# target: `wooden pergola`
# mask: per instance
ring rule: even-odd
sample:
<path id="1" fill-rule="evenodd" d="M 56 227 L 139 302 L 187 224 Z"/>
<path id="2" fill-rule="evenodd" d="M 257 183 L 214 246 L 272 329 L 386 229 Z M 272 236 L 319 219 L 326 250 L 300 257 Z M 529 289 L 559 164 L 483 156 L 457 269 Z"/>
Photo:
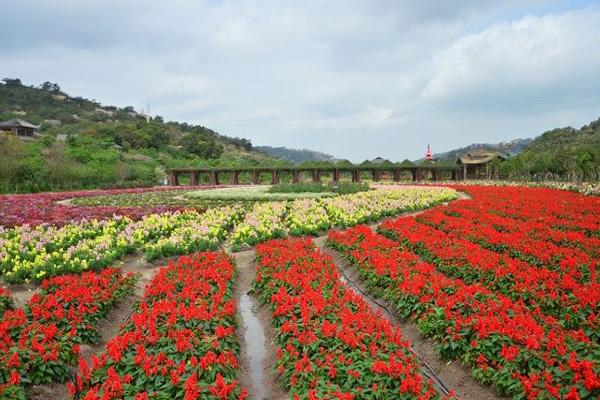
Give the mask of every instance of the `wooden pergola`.
<path id="1" fill-rule="evenodd" d="M 261 184 L 260 173 L 266 173 L 270 175 L 269 184 L 278 184 L 282 173 L 286 172 L 291 174 L 293 183 L 300 183 L 300 173 L 310 173 L 313 183 L 319 183 L 323 173 L 332 173 L 334 182 L 339 182 L 342 173 L 350 173 L 352 182 L 361 182 L 361 172 L 367 172 L 371 174 L 374 182 L 380 181 L 383 173 L 389 173 L 395 182 L 399 182 L 403 173 L 410 173 L 413 182 L 422 181 L 426 176 L 430 175 L 434 181 L 441 181 L 444 172 L 449 173 L 451 181 L 461 179 L 459 166 L 439 165 L 432 164 L 430 165 L 396 166 L 361 166 L 303 167 L 253 167 L 241 168 L 237 167 L 223 168 L 178 168 L 168 170 L 169 184 L 173 186 L 179 186 L 179 176 L 184 175 L 189 176 L 189 184 L 194 186 L 199 184 L 199 175 L 208 174 L 210 185 L 218 185 L 222 183 L 220 177 L 226 172 L 230 177 L 229 185 L 240 185 L 239 177 L 241 173 L 247 173 L 251 175 L 251 183 L 255 185 Z"/>

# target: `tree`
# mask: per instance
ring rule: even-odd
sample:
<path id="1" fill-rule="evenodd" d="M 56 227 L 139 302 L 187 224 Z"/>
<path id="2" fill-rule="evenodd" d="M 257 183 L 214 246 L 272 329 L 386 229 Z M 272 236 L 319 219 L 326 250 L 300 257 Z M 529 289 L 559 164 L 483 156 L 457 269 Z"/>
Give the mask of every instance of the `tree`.
<path id="1" fill-rule="evenodd" d="M 163 126 L 155 122 L 150 123 L 142 125 L 139 130 L 139 136 L 141 136 L 144 147 L 160 149 L 159 148 L 169 143 L 170 138 L 168 134 L 165 130 Z"/>
<path id="2" fill-rule="evenodd" d="M 334 164 L 338 167 L 343 168 L 352 168 L 356 166 L 350 161 L 346 159 L 341 159 L 343 160 L 339 160 Z"/>
<path id="3" fill-rule="evenodd" d="M 13 87 L 22 86 L 22 83 L 20 79 L 16 78 L 4 78 L 3 81 L 6 86 Z"/>
<path id="4" fill-rule="evenodd" d="M 213 138 L 207 138 L 194 132 L 191 132 L 182 137 L 180 143 L 183 149 L 189 153 L 194 154 L 203 159 L 217 159 L 223 154 L 224 150 L 223 146 L 215 141 Z"/>
<path id="5" fill-rule="evenodd" d="M 24 154 L 24 150 L 22 142 L 12 134 L 0 131 L 0 179 L 5 187 L 8 188 L 15 179 L 18 171 L 18 164 Z"/>
<path id="6" fill-rule="evenodd" d="M 49 92 L 56 93 L 60 92 L 61 88 L 60 87 L 57 83 L 54 83 L 47 81 L 43 83 L 40 86 L 41 89 Z"/>
<path id="7" fill-rule="evenodd" d="M 60 186 L 67 181 L 72 171 L 72 163 L 67 156 L 65 152 L 65 142 L 55 142 L 44 150 L 44 160 L 46 172 L 46 176 L 51 186 L 55 185 Z"/>

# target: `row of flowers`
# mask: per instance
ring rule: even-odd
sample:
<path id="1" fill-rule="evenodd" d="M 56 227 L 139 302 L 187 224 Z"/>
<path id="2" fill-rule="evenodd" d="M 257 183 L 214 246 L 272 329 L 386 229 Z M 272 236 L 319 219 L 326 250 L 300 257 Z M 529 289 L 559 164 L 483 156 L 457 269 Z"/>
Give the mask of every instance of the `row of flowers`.
<path id="1" fill-rule="evenodd" d="M 144 254 L 147 260 L 153 260 L 166 257 L 208 250 L 216 250 L 225 239 L 228 233 L 236 223 L 240 221 L 243 216 L 243 210 L 239 207 L 222 207 L 208 210 L 196 219 L 189 221 L 180 225 L 171 231 L 170 235 L 161 237 L 158 240 L 146 243 L 143 247 Z"/>
<path id="2" fill-rule="evenodd" d="M 428 211 L 416 217 L 417 222 L 436 228 L 432 229 L 406 220 L 394 227 L 403 238 L 427 248 L 419 253 L 434 262 L 443 262 L 457 273 L 471 275 L 473 279 L 486 278 L 472 276 L 487 270 L 487 276 L 503 289 L 503 293 L 523 298 L 525 302 L 540 306 L 551 315 L 560 317 L 565 326 L 573 328 L 581 327 L 587 329 L 587 335 L 597 342 L 600 338 L 600 278 L 598 272 L 598 258 L 600 254 L 600 239 L 597 234 L 600 227 L 600 199 L 587 197 L 573 193 L 544 189 L 518 188 L 491 188 L 471 187 L 468 191 L 475 198 Z"/>
<path id="3" fill-rule="evenodd" d="M 466 186 L 461 189 L 471 195 L 483 209 L 485 212 L 508 217 L 523 221 L 544 223 L 548 225 L 564 231 L 576 231 L 583 232 L 589 236 L 598 235 L 600 231 L 600 198 L 596 197 L 583 196 L 579 194 L 543 188 L 505 187 L 501 188 L 474 186 Z"/>
<path id="4" fill-rule="evenodd" d="M 27 225 L 10 229 L 0 233 L 0 266 L 4 279 L 8 282 L 39 281 L 45 277 L 104 268 L 115 260 L 138 250 L 145 251 L 149 259 L 216 246 L 224 237 L 230 227 L 241 216 L 241 211 L 236 208 L 215 209 L 205 215 L 192 210 L 147 215 L 137 221 L 133 221 L 126 217 L 118 217 L 100 222 L 93 220 L 67 225 L 57 229 L 49 226 L 39 226 L 33 229 Z"/>
<path id="5" fill-rule="evenodd" d="M 579 266 L 555 270 L 534 266 L 521 260 L 512 258 L 505 254 L 493 252 L 452 233 L 448 233 L 420 223 L 412 218 L 404 218 L 393 221 L 386 221 L 380 227 L 381 232 L 385 235 L 401 242 L 425 260 L 435 265 L 437 269 L 449 276 L 459 278 L 469 283 L 479 283 L 496 292 L 501 293 L 515 301 L 519 301 L 546 320 L 558 320 L 561 325 L 575 331 L 577 335 L 584 334 L 597 343 L 600 339 L 600 320 L 597 316 L 599 310 L 600 286 L 598 282 L 583 282 Z M 419 216 L 418 219 L 427 217 Z"/>
<path id="6" fill-rule="evenodd" d="M 79 362 L 79 372 L 76 384 L 70 386 L 70 390 L 78 398 L 88 400 L 104 400 L 128 398 L 137 400 L 158 399 L 244 399 L 247 393 L 236 381 L 239 347 L 235 333 L 235 316 L 236 304 L 232 297 L 234 270 L 231 260 L 223 253 L 204 252 L 182 257 L 161 269 L 147 286 L 144 295 L 127 324 L 123 326 L 119 334 L 109 341 L 104 352 L 98 357 L 93 357 L 91 367 L 81 358 Z"/>
<path id="7" fill-rule="evenodd" d="M 0 195 L 0 225 L 7 227 L 18 226 L 26 224 L 34 226 L 46 224 L 61 225 L 85 219 L 103 219 L 110 218 L 114 215 L 127 216 L 134 220 L 150 213 L 155 213 L 178 210 L 182 207 L 158 205 L 150 207 L 136 206 L 132 207 L 94 206 L 74 206 L 64 203 L 65 200 L 101 196 L 108 196 L 126 194 L 138 194 L 150 192 L 158 192 L 180 190 L 190 190 L 190 186 L 166 186 L 160 187 L 104 190 L 89 190 L 65 192 L 55 192 L 28 194 Z M 210 189 L 211 187 L 202 186 L 196 189 Z"/>
<path id="8" fill-rule="evenodd" d="M 8 229 L 0 229 L 0 272 L 7 282 L 39 281 L 50 276 L 104 268 L 115 260 L 138 250 L 144 252 L 148 260 L 217 248 L 227 237 L 234 248 L 288 235 L 316 234 L 334 226 L 346 226 L 425 207 L 455 198 L 454 190 L 436 188 L 420 189 L 408 188 L 396 190 L 380 190 L 346 195 L 328 199 L 301 199 L 291 202 L 256 203 L 250 211 L 245 213 L 239 206 L 215 208 L 203 213 L 191 210 L 149 214 L 136 221 L 126 217 L 116 216 L 108 220 L 84 220 L 60 227 L 41 225 L 34 227 L 26 225 Z"/>
<path id="9" fill-rule="evenodd" d="M 254 287 L 260 301 L 271 308 L 274 326 L 277 332 L 276 339 L 278 357 L 276 367 L 293 399 L 338 399 L 342 400 L 395 398 L 402 399 L 435 399 L 440 397 L 430 382 L 421 375 L 417 360 L 409 351 L 410 343 L 402 337 L 401 332 L 379 314 L 375 314 L 361 297 L 343 284 L 332 258 L 317 251 L 309 238 L 295 238 L 270 241 L 257 246 L 258 269 Z"/>
<path id="10" fill-rule="evenodd" d="M 592 198 L 566 192 L 531 189 L 511 190 L 508 194 L 501 190 L 481 190 L 481 188 L 471 188 L 475 200 L 462 203 L 460 208 L 450 206 L 447 213 L 462 217 L 477 225 L 477 231 L 484 228 L 487 237 L 480 235 L 475 239 L 484 241 L 497 251 L 510 249 L 517 256 L 534 257 L 538 264 L 544 264 L 574 261 L 588 265 L 600 256 L 600 198 Z"/>
<path id="11" fill-rule="evenodd" d="M 95 343 L 98 339 L 99 322 L 121 298 L 132 291 L 135 278 L 131 275 L 122 276 L 119 270 L 110 268 L 99 273 L 89 272 L 78 275 L 67 275 L 46 279 L 24 308 L 15 309 L 12 301 L 6 303 L 0 322 L 0 398 L 25 399 L 24 387 L 28 385 L 55 382 L 64 382 L 69 378 L 71 369 L 77 362 L 81 344 Z M 3 295 L 9 298 L 10 294 L 4 290 Z"/>
<path id="12" fill-rule="evenodd" d="M 493 187 L 521 187 L 544 188 L 574 192 L 588 196 L 600 196 L 600 183 L 596 182 L 571 182 L 549 181 L 532 181 L 498 180 L 466 180 L 464 181 L 452 182 L 452 185 L 458 187 L 480 186 Z M 432 185 L 431 182 L 424 181 L 420 182 L 408 182 L 406 183 L 421 185 Z"/>
<path id="13" fill-rule="evenodd" d="M 330 232 L 329 243 L 352 261 L 369 289 L 374 295 L 382 297 L 395 306 L 401 316 L 414 320 L 423 334 L 438 341 L 438 350 L 443 358 L 458 359 L 472 367 L 475 378 L 483 383 L 495 386 L 501 393 L 516 398 L 539 399 L 596 399 L 600 394 L 600 366 L 598 362 L 599 348 L 583 334 L 567 330 L 554 320 L 542 316 L 526 307 L 522 301 L 514 301 L 505 295 L 493 291 L 478 282 L 466 282 L 461 279 L 449 277 L 437 270 L 436 266 L 420 261 L 419 257 L 399 243 L 374 233 L 366 225 L 343 232 Z"/>
<path id="14" fill-rule="evenodd" d="M 418 210 L 455 199 L 456 191 L 445 188 L 398 188 L 396 189 L 383 189 L 344 195 L 331 198 L 319 199 L 301 199 L 285 203 L 266 203 L 256 204 L 252 210 L 246 214 L 244 221 L 236 226 L 231 238 L 231 243 L 236 247 L 243 245 L 253 245 L 270 239 L 279 238 L 287 234 L 294 235 L 315 235 L 332 227 L 347 227 L 362 223 L 371 222 L 385 217 L 397 215 L 403 212 Z"/>

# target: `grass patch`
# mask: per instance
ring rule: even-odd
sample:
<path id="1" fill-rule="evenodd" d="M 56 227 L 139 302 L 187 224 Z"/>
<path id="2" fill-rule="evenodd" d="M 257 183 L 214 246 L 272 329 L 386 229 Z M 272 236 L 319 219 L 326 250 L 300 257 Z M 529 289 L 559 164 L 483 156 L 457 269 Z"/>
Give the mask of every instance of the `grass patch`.
<path id="1" fill-rule="evenodd" d="M 329 191 L 313 192 L 271 192 L 269 187 L 263 186 L 255 187 L 231 188 L 223 188 L 208 190 L 203 190 L 188 192 L 185 194 L 186 198 L 197 200 L 224 201 L 276 201 L 291 200 L 299 198 L 322 198 L 336 196 L 333 192 Z"/>
<path id="2" fill-rule="evenodd" d="M 365 183 L 341 182 L 335 187 L 333 183 L 326 184 L 318 183 L 304 183 L 292 184 L 284 183 L 271 186 L 268 190 L 269 193 L 331 193 L 346 194 L 362 192 L 369 190 L 369 185 Z"/>

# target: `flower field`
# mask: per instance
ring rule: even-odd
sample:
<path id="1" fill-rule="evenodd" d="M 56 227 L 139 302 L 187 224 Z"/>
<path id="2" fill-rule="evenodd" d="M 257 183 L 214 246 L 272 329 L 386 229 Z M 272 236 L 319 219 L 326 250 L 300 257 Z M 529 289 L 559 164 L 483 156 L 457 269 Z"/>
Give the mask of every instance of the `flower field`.
<path id="1" fill-rule="evenodd" d="M 423 334 L 434 338 L 438 343 L 438 351 L 444 358 L 461 360 L 472 368 L 475 377 L 482 383 L 493 385 L 502 393 L 515 398 L 597 398 L 600 394 L 600 370 L 599 323 L 600 278 L 598 274 L 598 243 L 600 204 L 597 199 L 576 194 L 545 189 L 465 187 L 473 198 L 430 210 L 414 217 L 406 217 L 384 222 L 379 229 L 383 236 L 366 227 L 357 227 L 341 233 L 331 231 L 329 238 L 331 245 L 345 254 L 353 263 L 372 292 L 393 304 L 401 315 L 415 321 Z"/>
<path id="2" fill-rule="evenodd" d="M 0 275 L 6 286 L 0 288 L 0 399 L 54 398 L 37 394 L 37 388 L 60 386 L 65 394 L 55 398 L 95 400 L 126 399 L 239 400 L 257 398 L 247 371 L 251 351 L 265 351 L 268 368 L 258 374 L 272 374 L 284 397 L 295 400 L 424 399 L 452 398 L 424 358 L 415 342 L 418 330 L 439 357 L 438 369 L 455 359 L 473 376 L 469 393 L 458 387 L 448 387 L 479 399 L 477 390 L 489 385 L 502 397 L 521 400 L 599 399 L 600 391 L 600 198 L 549 188 L 462 185 L 450 188 L 387 186 L 355 193 L 274 201 L 228 202 L 205 208 L 176 207 L 174 192 L 137 189 L 122 193 L 155 199 L 147 208 L 124 207 L 66 206 L 54 202 L 66 198 L 93 199 L 90 192 L 29 196 L 29 205 L 19 206 L 12 195 L 4 198 L 0 231 Z M 264 327 L 264 344 L 249 346 L 249 340 L 262 341 L 246 334 L 246 310 Z M 374 306 L 376 298 L 386 301 L 394 314 L 418 329 L 402 330 Z M 359 277 L 358 286 L 345 274 L 350 271 Z M 340 254 L 349 261 L 342 266 L 336 263 Z M 319 250 L 325 237 L 331 250 Z M 109 197 L 119 192 L 95 191 Z M 457 189 L 468 194 L 458 201 Z M 262 391 L 272 395 L 273 385 Z M 162 206 L 160 198 L 172 199 Z M 123 268 L 113 267 L 121 259 Z"/>
<path id="3" fill-rule="evenodd" d="M 31 281 L 38 282 L 47 277 L 90 270 L 99 270 L 128 254 L 138 251 L 143 252 L 148 260 L 217 248 L 228 239 L 236 248 L 243 245 L 250 246 L 263 241 L 287 235 L 315 234 L 335 225 L 345 226 L 403 212 L 421 208 L 453 199 L 456 193 L 449 189 L 429 188 L 376 191 L 345 195 L 335 199 L 309 200 L 300 199 L 290 202 L 272 202 L 256 203 L 249 212 L 237 205 L 212 208 L 203 213 L 193 210 L 164 212 L 159 214 L 151 213 L 134 220 L 126 216 L 115 216 L 109 219 L 84 219 L 60 226 L 26 224 L 11 228 L 0 228 L 0 273 L 6 282 L 14 283 Z"/>

